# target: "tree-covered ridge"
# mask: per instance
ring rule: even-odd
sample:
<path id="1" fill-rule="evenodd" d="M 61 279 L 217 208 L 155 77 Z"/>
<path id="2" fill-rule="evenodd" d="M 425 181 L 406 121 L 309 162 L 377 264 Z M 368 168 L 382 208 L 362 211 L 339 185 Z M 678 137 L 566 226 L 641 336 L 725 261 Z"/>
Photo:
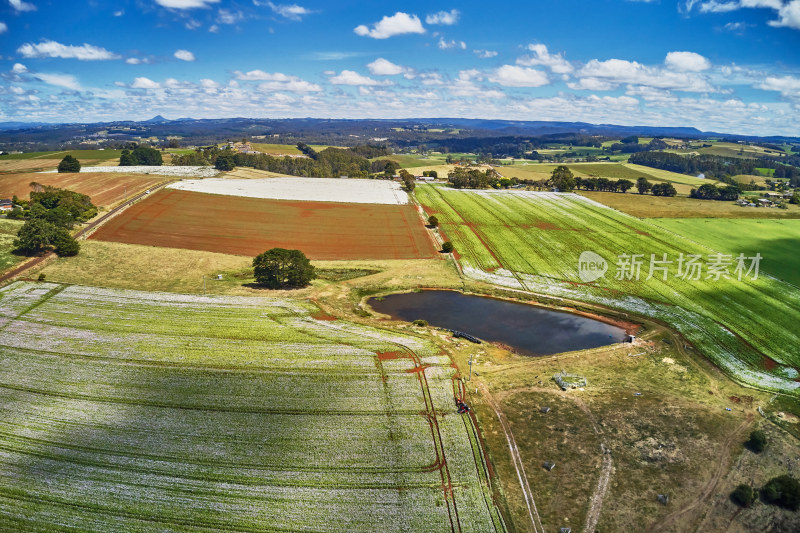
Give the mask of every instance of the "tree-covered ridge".
<path id="1" fill-rule="evenodd" d="M 749 175 L 758 174 L 757 168 L 775 168 L 774 178 L 788 178 L 792 185 L 800 185 L 800 170 L 796 167 L 779 163 L 771 158 L 748 159 L 710 155 L 682 155 L 666 152 L 641 152 L 630 155 L 629 163 L 691 175 L 703 174 L 708 178 L 723 180 L 728 177 L 742 174 Z"/>
<path id="2" fill-rule="evenodd" d="M 211 146 L 198 149 L 194 153 L 173 157 L 173 165 L 205 166 L 212 165 L 223 170 L 230 169 L 228 162 L 232 162 L 233 166 L 251 168 L 289 175 L 307 177 L 336 178 L 344 175 L 354 178 L 365 178 L 371 174 L 385 172 L 387 164 L 394 162 L 386 160 L 371 161 L 356 152 L 372 154 L 372 149 L 355 150 L 330 147 L 317 152 L 303 144 L 302 148 L 298 144 L 298 148 L 309 157 L 278 157 L 265 154 L 246 154 Z M 221 166 L 216 163 L 221 159 L 225 161 Z M 393 164 L 393 169 L 398 166 Z"/>

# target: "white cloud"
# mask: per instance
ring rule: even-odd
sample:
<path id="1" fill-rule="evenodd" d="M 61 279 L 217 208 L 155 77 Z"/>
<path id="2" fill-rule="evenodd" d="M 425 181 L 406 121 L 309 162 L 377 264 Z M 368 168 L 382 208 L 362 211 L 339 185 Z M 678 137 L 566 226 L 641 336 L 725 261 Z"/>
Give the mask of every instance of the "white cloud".
<path id="1" fill-rule="evenodd" d="M 451 11 L 440 11 L 434 14 L 427 15 L 425 21 L 427 24 L 438 25 L 453 25 L 457 23 L 461 13 L 456 9 L 452 9 Z"/>
<path id="2" fill-rule="evenodd" d="M 779 20 L 775 21 L 771 21 L 767 24 L 774 27 L 786 27 L 800 30 L 800 0 L 792 0 L 778 9 Z"/>
<path id="3" fill-rule="evenodd" d="M 264 83 L 259 84 L 259 89 L 263 91 L 283 91 L 303 93 L 314 92 L 321 92 L 322 88 L 318 85 L 307 81 L 295 76 L 285 74 L 280 72 L 272 73 L 265 72 L 261 70 L 256 70 L 245 73 L 238 71 L 234 71 L 234 76 L 236 80 L 245 81 L 261 81 Z"/>
<path id="4" fill-rule="evenodd" d="M 47 84 L 62 87 L 77 91 L 82 89 L 78 81 L 74 76 L 66 74 L 55 74 L 39 73 L 34 75 L 35 78 Z"/>
<path id="5" fill-rule="evenodd" d="M 396 75 L 406 73 L 409 69 L 400 65 L 395 64 L 383 58 L 379 58 L 368 64 L 367 67 L 372 75 L 381 75 L 385 76 Z"/>
<path id="6" fill-rule="evenodd" d="M 17 52 L 27 58 L 41 58 L 45 57 L 60 58 L 70 58 L 85 61 L 120 59 L 120 56 L 105 49 L 87 44 L 80 46 L 64 45 L 58 42 L 46 40 L 38 44 L 27 43 L 18 48 Z"/>
<path id="7" fill-rule="evenodd" d="M 22 0 L 9 0 L 9 3 L 14 10 L 18 12 L 34 11 L 37 9 L 35 5 L 29 3 Z"/>
<path id="8" fill-rule="evenodd" d="M 120 9 L 122 10 L 115 11 L 113 14 L 114 17 L 120 17 L 124 15 L 125 13 L 124 9 Z"/>
<path id="9" fill-rule="evenodd" d="M 674 51 L 668 53 L 665 59 L 665 65 L 673 70 L 681 72 L 700 72 L 711 68 L 711 64 L 709 60 L 703 56 L 694 52 L 680 51 Z"/>
<path id="10" fill-rule="evenodd" d="M 584 77 L 575 82 L 566 83 L 570 89 L 577 90 L 604 91 L 614 90 L 618 84 L 592 77 Z"/>
<path id="11" fill-rule="evenodd" d="M 473 54 L 474 52 L 477 57 L 484 59 L 496 57 L 499 53 L 497 51 L 487 50 L 473 50 Z"/>
<path id="12" fill-rule="evenodd" d="M 518 65 L 527 66 L 544 66 L 549 68 L 552 72 L 560 74 L 566 74 L 570 73 L 574 70 L 572 65 L 563 58 L 562 54 L 550 54 L 545 44 L 530 44 L 526 47 L 533 55 L 520 57 L 516 62 Z"/>
<path id="13" fill-rule="evenodd" d="M 213 80 L 209 79 L 200 79 L 200 84 L 203 88 L 208 89 L 215 89 L 219 87 L 219 84 Z"/>
<path id="14" fill-rule="evenodd" d="M 760 8 L 771 9 L 777 12 L 778 19 L 768 22 L 769 25 L 775 27 L 786 27 L 800 30 L 800 0 L 790 0 L 786 3 L 782 0 L 733 0 L 729 1 L 709 0 L 704 1 L 696 0 L 687 0 L 684 5 L 684 10 L 689 13 L 696 5 L 699 12 L 706 13 L 725 13 L 747 8 Z"/>
<path id="15" fill-rule="evenodd" d="M 210 4 L 214 4 L 219 2 L 219 0 L 155 0 L 156 3 L 164 7 L 174 9 L 182 9 L 205 8 L 210 7 Z"/>
<path id="16" fill-rule="evenodd" d="M 15 63 L 11 71 L 12 73 L 19 74 L 28 72 L 28 70 L 26 66 L 20 63 Z"/>
<path id="17" fill-rule="evenodd" d="M 210 26 L 208 30 L 211 33 L 217 33 L 219 30 L 219 26 L 215 24 L 214 24 Z"/>
<path id="18" fill-rule="evenodd" d="M 388 80 L 378 81 L 350 70 L 344 70 L 339 74 L 329 78 L 330 83 L 337 85 L 364 86 L 383 86 L 393 84 Z"/>
<path id="19" fill-rule="evenodd" d="M 500 85 L 510 87 L 538 87 L 550 84 L 547 74 L 541 71 L 529 68 L 512 65 L 503 65 L 494 71 L 489 80 Z"/>
<path id="20" fill-rule="evenodd" d="M 131 88 L 138 89 L 156 89 L 160 88 L 160 84 L 145 77 L 137 77 L 131 85 Z"/>
<path id="21" fill-rule="evenodd" d="M 783 97 L 794 98 L 800 99 L 800 78 L 795 78 L 791 76 L 775 77 L 771 76 L 766 78 L 762 83 L 756 86 L 757 88 L 765 90 L 780 92 Z"/>
<path id="22" fill-rule="evenodd" d="M 266 5 L 268 5 L 273 12 L 288 19 L 296 21 L 300 21 L 303 16 L 313 13 L 311 10 L 296 4 L 275 4 L 271 2 L 267 2 Z M 258 5 L 263 5 L 256 2 L 254 2 Z"/>
<path id="23" fill-rule="evenodd" d="M 138 58 L 132 57 L 127 59 L 126 58 L 126 63 L 129 64 L 133 65 L 137 65 L 142 63 L 142 60 Z"/>
<path id="24" fill-rule="evenodd" d="M 440 49 L 445 50 L 449 49 L 458 48 L 464 50 L 468 47 L 464 41 L 458 41 L 452 40 L 448 41 L 444 40 L 441 36 L 437 45 Z"/>
<path id="25" fill-rule="evenodd" d="M 8 28 L 6 24 L 4 22 L 0 22 L 0 34 L 2 34 L 6 32 Z"/>
<path id="26" fill-rule="evenodd" d="M 187 50 L 181 49 L 174 52 L 174 57 L 180 60 L 188 62 L 192 62 L 196 59 L 193 53 Z"/>
<path id="27" fill-rule="evenodd" d="M 218 11 L 217 22 L 221 24 L 226 24 L 230 25 L 235 24 L 244 18 L 243 12 L 237 11 L 233 11 L 226 9 L 219 9 Z"/>
<path id="28" fill-rule="evenodd" d="M 678 72 L 643 65 L 637 62 L 617 59 L 611 59 L 603 61 L 593 59 L 582 68 L 577 74 L 579 78 L 594 78 L 597 84 L 601 81 L 606 82 L 611 90 L 620 84 L 641 85 L 665 89 L 696 92 L 714 92 L 715 88 L 709 84 L 707 80 L 697 73 L 691 72 Z"/>
<path id="29" fill-rule="evenodd" d="M 385 39 L 397 35 L 413 33 L 418 34 L 426 33 L 420 20 L 416 15 L 412 15 L 402 12 L 398 12 L 391 16 L 385 16 L 370 29 L 365 25 L 359 25 L 353 30 L 357 35 L 366 36 L 377 39 Z"/>

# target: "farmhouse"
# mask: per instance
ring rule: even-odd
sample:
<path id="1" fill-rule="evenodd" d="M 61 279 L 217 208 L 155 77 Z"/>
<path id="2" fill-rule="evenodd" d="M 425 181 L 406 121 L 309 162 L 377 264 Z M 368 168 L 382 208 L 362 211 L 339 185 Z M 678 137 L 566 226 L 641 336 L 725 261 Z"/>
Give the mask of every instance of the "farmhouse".
<path id="1" fill-rule="evenodd" d="M 13 209 L 14 207 L 12 200 L 8 199 L 0 199 L 0 211 L 9 211 Z"/>

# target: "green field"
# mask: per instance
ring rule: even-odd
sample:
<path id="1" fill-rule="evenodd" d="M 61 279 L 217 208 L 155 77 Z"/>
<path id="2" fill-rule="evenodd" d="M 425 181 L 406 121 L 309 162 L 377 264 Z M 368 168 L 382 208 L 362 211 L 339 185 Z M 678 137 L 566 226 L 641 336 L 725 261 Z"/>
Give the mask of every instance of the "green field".
<path id="1" fill-rule="evenodd" d="M 471 418 L 455 413 L 452 361 L 422 338 L 347 323 L 313 319 L 318 309 L 307 302 L 269 298 L 195 296 L 19 282 L 0 290 L 0 510 L 5 530 L 28 531 L 179 531 L 502 531 L 504 527 L 493 505 L 484 459 Z"/>
<path id="2" fill-rule="evenodd" d="M 762 267 L 764 271 L 800 287 L 800 257 L 797 252 L 800 241 L 800 220 L 780 220 L 772 219 L 754 220 L 742 219 L 730 220 L 693 218 L 695 219 L 651 219 L 654 224 L 687 237 L 720 252 L 733 253 L 743 252 L 749 255 L 759 253 L 764 257 Z"/>
<path id="3" fill-rule="evenodd" d="M 38 152 L 33 152 L 18 154 L 11 154 L 0 156 L 0 161 L 13 160 L 20 160 L 41 158 L 43 159 L 62 158 L 69 154 L 80 160 L 106 160 L 119 158 L 122 150 L 109 150 L 80 150 L 60 151 Z"/>
<path id="4" fill-rule="evenodd" d="M 662 320 L 678 330 L 705 355 L 739 380 L 778 390 L 797 391 L 800 385 L 797 381 L 800 356 L 796 349 L 800 342 L 796 321 L 800 313 L 800 290 L 763 275 L 754 280 L 745 275 L 738 281 L 735 262 L 726 269 L 732 279 L 709 277 L 714 250 L 664 229 L 646 220 L 638 219 L 576 195 L 514 191 L 459 191 L 437 186 L 418 186 L 416 194 L 429 213 L 437 215 L 446 238 L 454 243 L 466 275 L 493 283 L 566 298 L 604 304 L 618 309 Z M 608 274 L 593 283 L 582 283 L 578 275 L 579 256 L 585 251 L 597 252 L 608 264 Z M 700 276 L 677 277 L 679 254 L 699 256 Z M 643 254 L 639 280 L 631 272 L 618 270 L 620 254 Z M 655 269 L 649 281 L 651 259 L 673 261 L 663 270 Z M 744 246 L 734 253 L 746 252 Z M 621 272 L 627 275 L 616 279 Z"/>
<path id="5" fill-rule="evenodd" d="M 2 218 L 0 221 L 0 272 L 1 272 L 18 263 L 23 259 L 23 257 L 12 254 L 13 242 L 17 233 L 23 224 L 23 221 L 19 221 Z"/>

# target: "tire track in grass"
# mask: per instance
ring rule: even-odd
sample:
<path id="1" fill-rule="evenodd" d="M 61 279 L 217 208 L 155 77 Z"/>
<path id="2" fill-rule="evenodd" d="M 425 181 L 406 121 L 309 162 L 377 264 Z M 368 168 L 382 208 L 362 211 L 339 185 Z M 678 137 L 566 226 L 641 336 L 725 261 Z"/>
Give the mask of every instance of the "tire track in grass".
<path id="1" fill-rule="evenodd" d="M 528 511 L 528 515 L 535 533 L 544 533 L 544 529 L 534 501 L 533 494 L 520 456 L 518 447 L 515 440 L 509 424 L 504 414 L 484 383 L 479 382 L 478 386 L 487 402 L 494 411 L 500 422 L 507 441 L 512 458 L 512 463 L 517 474 Z"/>

